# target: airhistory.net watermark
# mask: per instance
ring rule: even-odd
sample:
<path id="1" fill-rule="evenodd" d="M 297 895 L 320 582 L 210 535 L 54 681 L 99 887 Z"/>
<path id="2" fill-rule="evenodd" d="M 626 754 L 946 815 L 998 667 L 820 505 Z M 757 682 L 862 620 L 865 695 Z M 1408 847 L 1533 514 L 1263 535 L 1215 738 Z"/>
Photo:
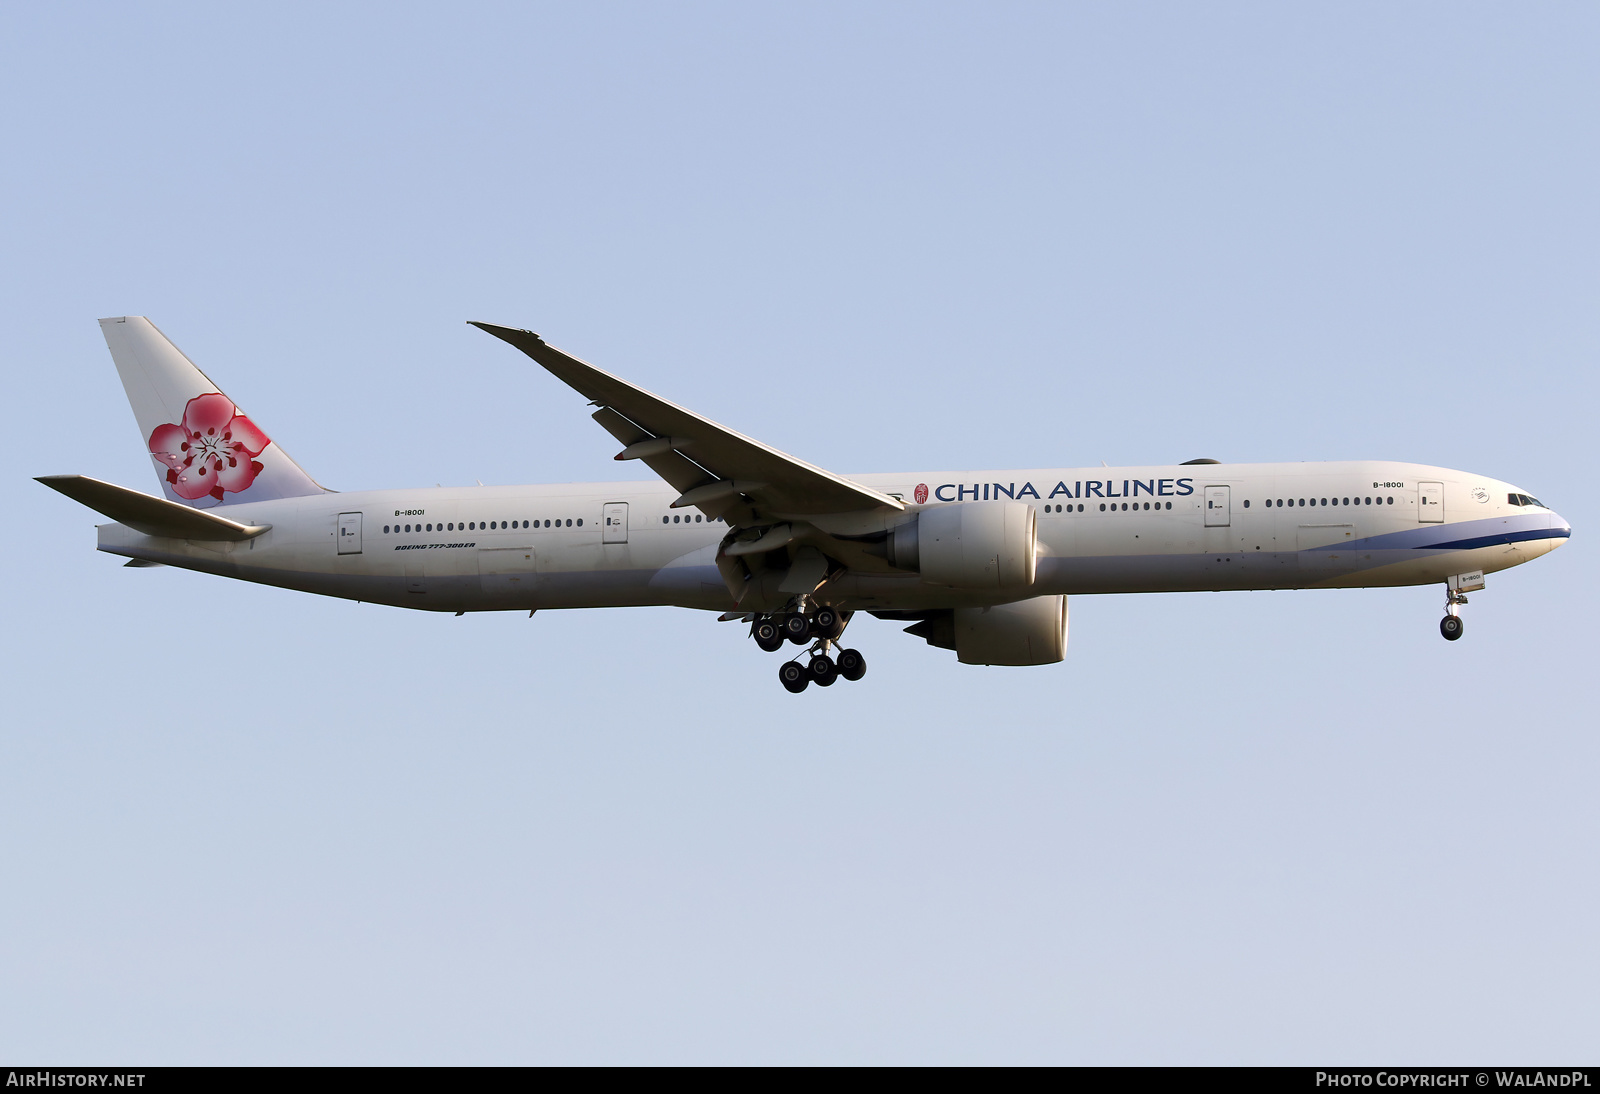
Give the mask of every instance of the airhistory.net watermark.
<path id="1" fill-rule="evenodd" d="M 5 1087 L 48 1088 L 73 1087 L 143 1087 L 145 1077 L 144 1073 L 36 1069 L 20 1071 L 12 1070 L 7 1072 Z"/>

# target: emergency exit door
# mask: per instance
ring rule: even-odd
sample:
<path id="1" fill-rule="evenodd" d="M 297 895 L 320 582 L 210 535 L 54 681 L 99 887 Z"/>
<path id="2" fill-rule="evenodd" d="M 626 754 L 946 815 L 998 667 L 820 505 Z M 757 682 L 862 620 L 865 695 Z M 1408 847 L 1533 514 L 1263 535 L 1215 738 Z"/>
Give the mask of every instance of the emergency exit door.
<path id="1" fill-rule="evenodd" d="M 1418 482 L 1418 516 L 1420 522 L 1442 523 L 1444 519 L 1444 509 L 1443 505 L 1444 487 L 1441 482 Z"/>
<path id="2" fill-rule="evenodd" d="M 1230 525 L 1230 486 L 1209 486 L 1204 488 L 1205 527 L 1224 527 Z"/>
<path id="3" fill-rule="evenodd" d="M 362 553 L 362 513 L 339 513 L 336 541 L 337 545 L 337 553 L 341 555 Z"/>
<path id="4" fill-rule="evenodd" d="M 603 543 L 628 543 L 628 503 L 606 503 L 603 512 Z"/>

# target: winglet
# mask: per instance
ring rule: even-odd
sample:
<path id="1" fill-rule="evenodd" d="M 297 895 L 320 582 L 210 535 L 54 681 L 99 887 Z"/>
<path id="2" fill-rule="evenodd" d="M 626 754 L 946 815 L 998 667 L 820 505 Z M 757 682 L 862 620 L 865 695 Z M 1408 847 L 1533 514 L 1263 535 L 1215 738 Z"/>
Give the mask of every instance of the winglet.
<path id="1" fill-rule="evenodd" d="M 468 321 L 469 324 L 495 336 L 528 353 L 527 346 L 532 345 L 545 346 L 546 344 L 540 336 L 533 332 L 521 329 L 506 327 L 480 321 Z"/>

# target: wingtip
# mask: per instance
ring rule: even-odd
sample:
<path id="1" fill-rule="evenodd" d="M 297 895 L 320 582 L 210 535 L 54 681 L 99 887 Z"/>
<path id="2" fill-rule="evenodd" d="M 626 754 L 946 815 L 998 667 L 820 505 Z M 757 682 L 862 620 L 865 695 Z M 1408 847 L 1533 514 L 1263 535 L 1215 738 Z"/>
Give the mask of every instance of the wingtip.
<path id="1" fill-rule="evenodd" d="M 530 337 L 537 341 L 543 341 L 537 333 L 524 329 L 511 327 L 480 321 L 467 321 L 469 325 L 473 326 L 502 339 L 509 341 L 513 338 L 520 337 Z"/>

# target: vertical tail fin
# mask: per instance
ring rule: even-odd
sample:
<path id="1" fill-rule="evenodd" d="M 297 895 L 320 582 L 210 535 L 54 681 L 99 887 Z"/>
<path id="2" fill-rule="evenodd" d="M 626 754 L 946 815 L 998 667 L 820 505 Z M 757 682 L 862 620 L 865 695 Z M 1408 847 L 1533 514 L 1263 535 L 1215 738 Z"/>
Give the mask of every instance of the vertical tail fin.
<path id="1" fill-rule="evenodd" d="M 129 316 L 100 319 L 101 328 L 168 499 L 201 509 L 241 501 L 269 500 L 326 493 L 145 317 Z"/>

